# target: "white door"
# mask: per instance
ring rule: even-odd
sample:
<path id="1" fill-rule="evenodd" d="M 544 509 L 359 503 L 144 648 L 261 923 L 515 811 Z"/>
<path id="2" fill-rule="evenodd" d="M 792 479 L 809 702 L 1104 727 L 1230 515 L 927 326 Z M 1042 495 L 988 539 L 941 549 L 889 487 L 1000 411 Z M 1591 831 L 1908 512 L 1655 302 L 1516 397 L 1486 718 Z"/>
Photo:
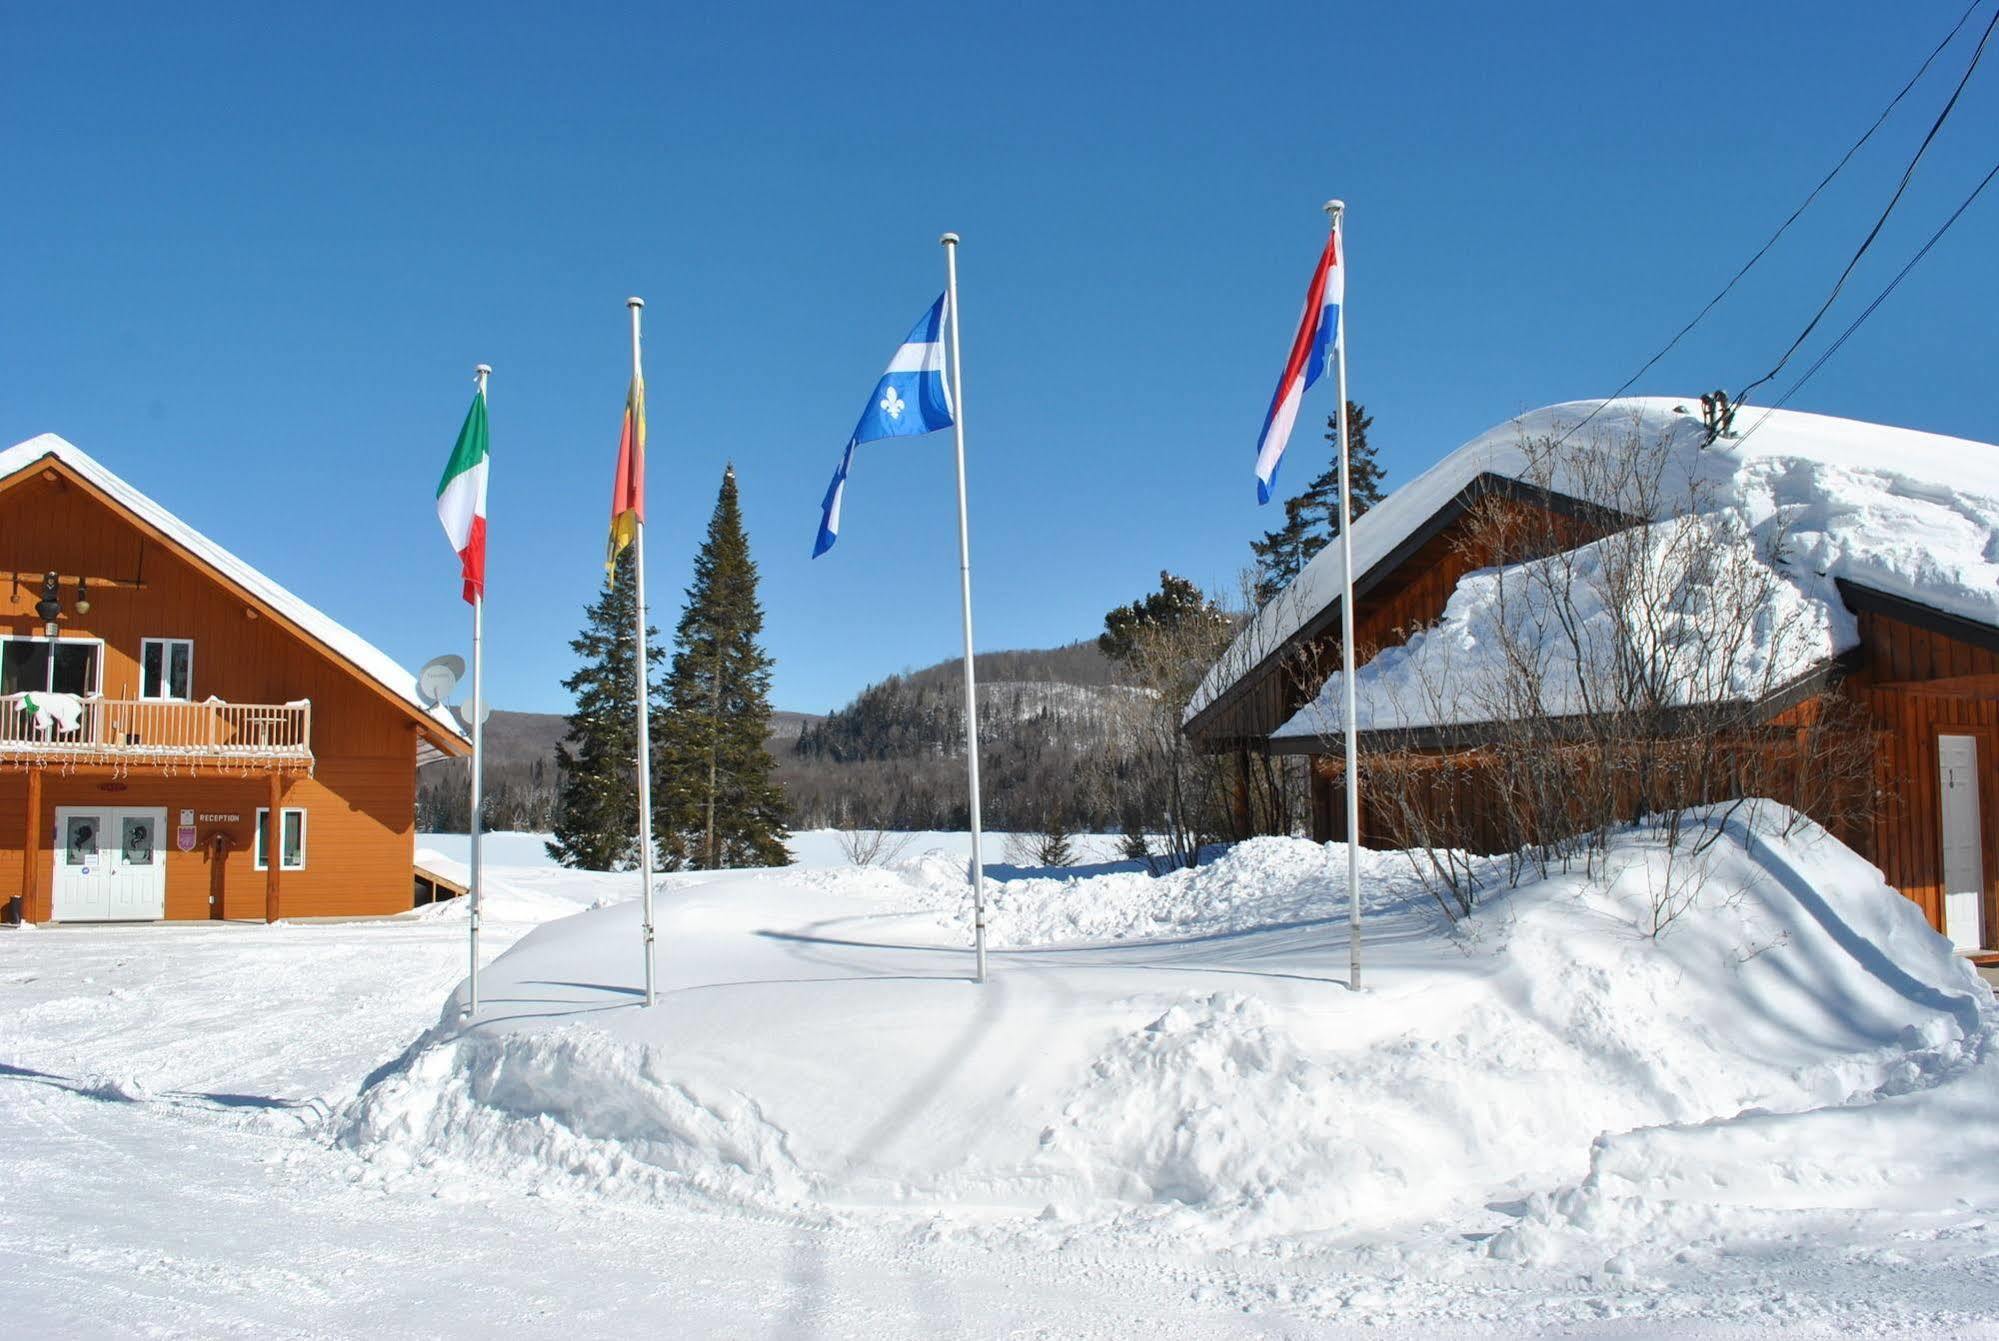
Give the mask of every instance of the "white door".
<path id="1" fill-rule="evenodd" d="M 1980 949 L 1984 947 L 1982 844 L 1981 812 L 1978 792 L 1976 737 L 1944 734 L 1939 740 L 1945 933 L 1958 949 Z"/>
<path id="2" fill-rule="evenodd" d="M 57 846 L 52 896 L 52 916 L 57 921 L 157 920 L 164 917 L 164 853 L 161 842 L 165 826 L 164 809 L 119 809 L 100 807 L 58 807 L 57 812 Z"/>

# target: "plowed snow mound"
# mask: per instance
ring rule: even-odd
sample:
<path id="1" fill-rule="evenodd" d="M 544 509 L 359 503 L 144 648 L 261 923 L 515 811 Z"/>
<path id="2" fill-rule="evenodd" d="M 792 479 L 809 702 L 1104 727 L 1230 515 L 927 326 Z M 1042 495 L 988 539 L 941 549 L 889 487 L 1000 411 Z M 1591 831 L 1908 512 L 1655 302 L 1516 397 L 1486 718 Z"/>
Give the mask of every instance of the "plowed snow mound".
<path id="1" fill-rule="evenodd" d="M 1550 1261 L 1601 1232 L 1638 1243 L 1648 1224 L 1696 1202 L 1718 1223 L 1739 1203 L 1832 1206 L 1978 1181 L 1999 1202 L 1999 1178 L 1938 1154 L 1940 1124 L 1991 1111 L 1992 994 L 1870 866 L 1808 824 L 1781 838 L 1733 829 L 1704 855 L 1668 851 L 1653 834 L 1625 835 L 1599 881 L 1561 876 L 1492 897 L 1467 925 L 1452 928 L 1397 857 L 1368 855 L 1364 993 L 1347 989 L 1342 850 L 1275 838 L 1244 844 L 1214 865 L 1158 880 L 1134 874 L 1005 882 L 994 895 L 1007 932 L 986 985 L 973 985 L 957 919 L 909 910 L 941 886 L 889 872 L 840 873 L 835 886 L 786 872 L 718 876 L 661 894 L 661 1003 L 637 1007 L 638 911 L 627 903 L 583 913 L 531 934 L 488 970 L 479 1018 L 462 1027 L 456 1009 L 348 1114 L 345 1139 L 386 1175 L 471 1168 L 543 1189 L 662 1198 L 693 1196 L 768 1210 L 892 1209 L 1044 1235 L 1113 1228 L 1220 1244 L 1279 1235 L 1423 1225 L 1488 1238 L 1496 1255 Z M 1822 1152 L 1785 1162 L 1802 1122 L 1828 1134 Z M 1694 905 L 1657 937 L 1646 934 L 1665 895 Z"/>
<path id="2" fill-rule="evenodd" d="M 682 1192 L 734 1204 L 771 1207 L 792 1206 L 810 1194 L 810 1180 L 788 1154 L 784 1138 L 747 1095 L 679 1081 L 655 1050 L 622 1044 L 587 1030 L 568 1030 L 532 1035 L 460 1036 L 421 1051 L 402 1069 L 373 1086 L 356 1107 L 342 1137 L 348 1145 L 371 1152 L 385 1171 L 420 1167 L 439 1174 L 471 1168 L 544 1193 L 673 1195 Z"/>

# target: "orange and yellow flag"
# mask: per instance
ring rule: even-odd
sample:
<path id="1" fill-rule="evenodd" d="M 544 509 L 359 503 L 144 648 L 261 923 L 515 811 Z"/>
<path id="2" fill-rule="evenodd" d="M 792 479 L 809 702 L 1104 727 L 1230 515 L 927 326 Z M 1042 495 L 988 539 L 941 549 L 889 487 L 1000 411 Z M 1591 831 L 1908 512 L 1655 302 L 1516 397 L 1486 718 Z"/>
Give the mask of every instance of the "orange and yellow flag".
<path id="1" fill-rule="evenodd" d="M 644 388 L 642 378 L 634 376 L 630 387 L 621 430 L 619 452 L 614 484 L 606 562 L 607 571 L 614 575 L 618 555 L 631 544 L 644 520 L 645 424 Z"/>

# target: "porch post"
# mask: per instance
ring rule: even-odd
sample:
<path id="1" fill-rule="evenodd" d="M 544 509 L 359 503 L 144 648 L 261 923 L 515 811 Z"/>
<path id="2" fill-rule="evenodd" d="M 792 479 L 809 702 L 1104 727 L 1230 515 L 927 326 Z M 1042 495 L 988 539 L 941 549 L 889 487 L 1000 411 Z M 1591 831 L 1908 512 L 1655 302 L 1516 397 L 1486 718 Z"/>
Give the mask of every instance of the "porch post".
<path id="1" fill-rule="evenodd" d="M 270 773 L 266 829 L 264 835 L 266 851 L 266 923 L 278 921 L 280 913 L 280 874 L 282 863 L 282 810 L 283 780 L 281 771 L 275 769 Z"/>
<path id="2" fill-rule="evenodd" d="M 40 813 L 42 800 L 41 777 L 42 769 L 31 762 L 27 767 L 26 825 L 23 846 L 23 873 L 16 922 L 23 923 L 45 920 L 37 917 L 39 898 Z"/>

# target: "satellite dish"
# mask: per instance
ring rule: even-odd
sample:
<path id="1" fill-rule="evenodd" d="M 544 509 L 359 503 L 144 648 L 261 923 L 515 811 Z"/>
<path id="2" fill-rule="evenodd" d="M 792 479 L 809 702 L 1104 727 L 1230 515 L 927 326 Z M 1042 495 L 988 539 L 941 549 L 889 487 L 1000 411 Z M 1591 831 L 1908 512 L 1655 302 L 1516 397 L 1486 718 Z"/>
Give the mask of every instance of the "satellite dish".
<path id="1" fill-rule="evenodd" d="M 457 705 L 451 705 L 450 711 L 461 726 L 469 731 L 471 725 L 469 708 Z M 481 704 L 481 711 L 479 717 L 481 725 L 491 718 L 493 709 L 490 703 Z"/>
<path id="2" fill-rule="evenodd" d="M 436 707 L 447 702 L 453 695 L 466 670 L 465 659 L 455 655 L 447 654 L 432 659 L 424 665 L 417 675 L 417 690 L 419 698 L 429 707 Z"/>

